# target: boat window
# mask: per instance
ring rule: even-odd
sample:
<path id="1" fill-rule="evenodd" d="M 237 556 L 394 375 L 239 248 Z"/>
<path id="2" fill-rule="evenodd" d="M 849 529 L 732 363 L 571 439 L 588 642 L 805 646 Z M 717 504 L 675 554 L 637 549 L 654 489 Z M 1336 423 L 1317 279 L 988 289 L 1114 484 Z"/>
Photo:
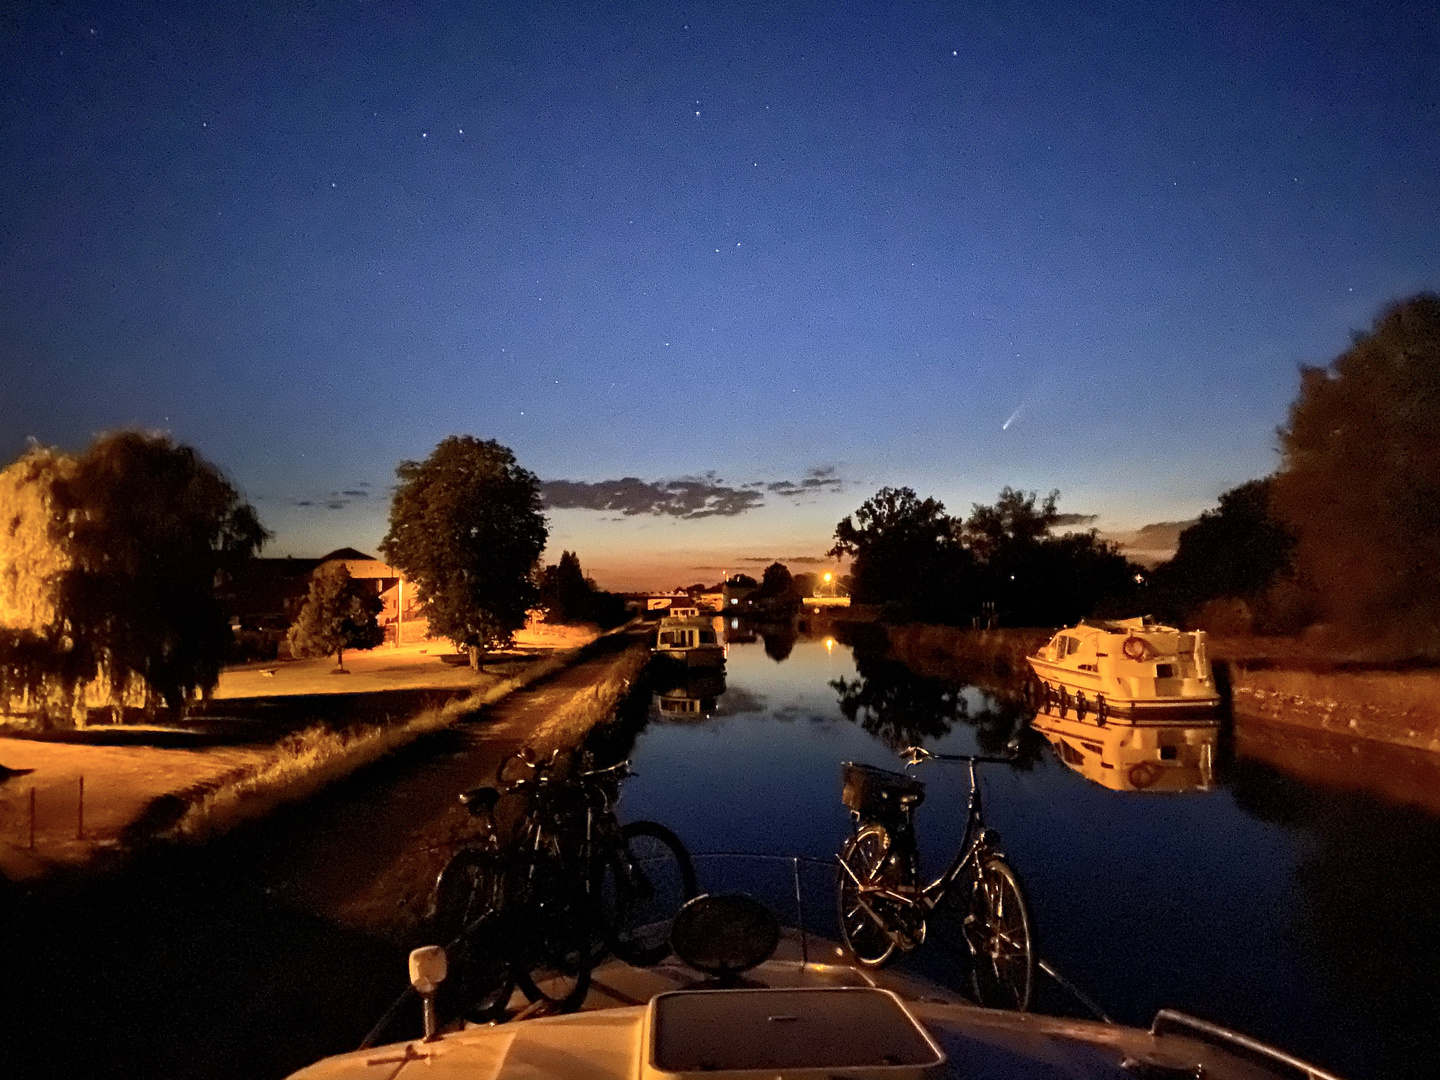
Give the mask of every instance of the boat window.
<path id="1" fill-rule="evenodd" d="M 1156 665 L 1156 678 L 1171 678 L 1175 677 L 1175 667 L 1173 664 L 1164 663 Z"/>
<path id="2" fill-rule="evenodd" d="M 1067 645 L 1067 655 L 1075 654 L 1079 650 L 1080 642 L 1078 638 L 1071 637 L 1066 639 Z"/>
<path id="3" fill-rule="evenodd" d="M 717 643 L 716 635 L 713 630 L 703 630 L 699 631 L 700 644 L 713 645 Z"/>

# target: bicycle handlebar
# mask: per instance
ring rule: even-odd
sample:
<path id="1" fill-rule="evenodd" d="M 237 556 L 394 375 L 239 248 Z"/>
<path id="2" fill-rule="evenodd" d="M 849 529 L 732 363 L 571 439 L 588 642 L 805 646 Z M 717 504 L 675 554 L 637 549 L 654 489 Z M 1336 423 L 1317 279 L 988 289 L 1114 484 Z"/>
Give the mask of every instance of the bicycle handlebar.
<path id="1" fill-rule="evenodd" d="M 920 746 L 911 746 L 899 750 L 899 755 L 906 760 L 907 765 L 914 766 L 926 760 L 978 763 L 1013 764 L 1018 755 L 1001 756 L 985 755 L 968 755 L 937 753 Z"/>

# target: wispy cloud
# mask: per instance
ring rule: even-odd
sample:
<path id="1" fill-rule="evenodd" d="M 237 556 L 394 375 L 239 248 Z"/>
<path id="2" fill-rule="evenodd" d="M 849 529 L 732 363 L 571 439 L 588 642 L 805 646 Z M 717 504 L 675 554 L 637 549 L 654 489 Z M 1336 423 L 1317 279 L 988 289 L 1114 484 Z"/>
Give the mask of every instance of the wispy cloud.
<path id="1" fill-rule="evenodd" d="M 703 476 L 647 481 L 634 477 L 594 482 L 563 480 L 544 481 L 539 485 L 546 507 L 553 509 L 579 509 L 613 512 L 626 516 L 648 515 L 695 519 L 717 516 L 736 516 L 763 506 L 767 495 L 783 499 L 800 500 L 828 490 L 842 490 L 844 483 L 833 466 L 811 468 L 800 480 L 753 481 L 735 485 L 728 484 L 712 471 Z"/>
<path id="2" fill-rule="evenodd" d="M 695 519 L 717 516 L 735 516 L 762 505 L 763 497 L 759 492 L 726 485 L 714 472 L 703 476 L 648 482 L 635 477 L 595 482 L 556 480 L 541 482 L 541 496 L 550 509 L 581 509 L 618 512 L 624 516 L 651 515 Z"/>
<path id="3" fill-rule="evenodd" d="M 752 564 L 766 566 L 778 562 L 788 566 L 793 564 L 804 565 L 817 565 L 835 562 L 834 560 L 823 556 L 790 556 L 786 557 L 743 557 L 736 560 L 736 564 Z"/>
<path id="4" fill-rule="evenodd" d="M 372 493 L 369 489 L 373 486 L 369 482 L 360 481 L 353 488 L 339 491 L 333 491 L 324 496 L 314 495 L 297 498 L 290 501 L 290 505 L 299 508 L 322 509 L 335 511 L 345 509 L 354 501 L 360 499 L 369 499 Z"/>
<path id="5" fill-rule="evenodd" d="M 831 489 L 838 490 L 843 488 L 844 482 L 836 473 L 835 466 L 825 466 L 812 469 L 799 481 L 783 480 L 766 484 L 766 490 L 780 497 L 796 499 Z"/>
<path id="6" fill-rule="evenodd" d="M 1098 514 L 1063 513 L 1056 516 L 1054 527 L 1059 528 L 1067 528 L 1077 526 L 1088 526 L 1098 520 Z"/>

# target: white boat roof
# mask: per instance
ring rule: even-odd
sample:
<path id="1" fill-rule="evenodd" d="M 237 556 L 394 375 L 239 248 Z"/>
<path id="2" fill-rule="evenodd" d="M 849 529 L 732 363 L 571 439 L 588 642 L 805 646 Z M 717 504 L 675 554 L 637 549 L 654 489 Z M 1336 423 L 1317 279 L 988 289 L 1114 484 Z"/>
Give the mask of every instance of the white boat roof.
<path id="1" fill-rule="evenodd" d="M 419 1039 L 327 1058 L 294 1074 L 292 1080 L 652 1080 L 674 1077 L 739 1080 L 878 1080 L 929 1077 L 973 1080 L 1022 1076 L 1032 1080 L 1085 1080 L 1136 1075 L 1120 1067 L 1125 1059 L 1220 1080 L 1266 1080 L 1307 1074 L 1312 1080 L 1339 1080 L 1335 1076 L 1242 1036 L 1176 1014 L 1162 1013 L 1150 1031 L 1095 1021 L 982 1009 L 929 982 L 887 971 L 869 973 L 844 962 L 833 943 L 826 943 L 819 960 L 799 961 L 799 935 L 788 930 L 777 957 L 746 973 L 746 988 L 721 990 L 674 959 L 653 968 L 637 969 L 612 961 L 598 969 L 583 1012 L 447 1031 L 429 1042 Z M 712 1044 L 733 1032 L 724 1055 L 735 1062 L 774 1060 L 753 1021 L 766 1010 L 739 1008 L 728 997 L 775 991 L 817 1000 L 823 1012 L 845 987 L 858 994 L 889 996 L 937 1054 L 899 1061 L 893 1056 L 894 1032 L 875 1032 L 873 1015 L 858 1039 L 854 1027 L 841 1038 L 796 1039 L 804 1024 L 775 1025 L 790 1041 L 784 1066 L 737 1069 L 706 1061 L 697 1069 L 667 1068 L 655 1036 L 660 1002 L 693 996 L 679 991 L 712 990 L 704 1007 L 689 1001 L 684 1012 L 703 1015 L 712 1004 L 719 1014 L 707 1021 Z M 830 1061 L 836 1053 L 863 1054 L 867 1035 L 872 1037 L 884 1064 Z M 806 1020 L 788 999 L 784 1013 L 769 1020 Z M 815 1054 L 813 1065 L 796 1064 L 796 1047 Z M 858 1014 L 840 1009 L 831 1026 Z M 809 956 L 816 957 L 821 943 L 809 938 Z"/>

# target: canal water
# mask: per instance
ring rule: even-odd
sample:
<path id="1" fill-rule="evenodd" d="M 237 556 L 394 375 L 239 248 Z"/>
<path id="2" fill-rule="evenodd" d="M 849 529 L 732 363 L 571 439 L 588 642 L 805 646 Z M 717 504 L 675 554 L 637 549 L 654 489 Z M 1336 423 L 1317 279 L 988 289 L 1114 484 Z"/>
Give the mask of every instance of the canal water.
<path id="1" fill-rule="evenodd" d="M 621 817 L 657 819 L 673 828 L 693 852 L 748 852 L 832 860 L 851 824 L 840 798 L 839 769 L 845 759 L 899 769 L 895 749 L 914 742 L 944 753 L 998 753 L 1015 733 L 1022 741 L 1015 766 L 982 766 L 986 819 L 1028 888 L 1040 955 L 1120 1022 L 1146 1026 L 1158 1008 L 1174 1007 L 1245 1031 L 1353 1079 L 1440 1076 L 1440 823 L 1433 812 L 1354 789 L 1304 780 L 1244 753 L 1245 739 L 1211 732 L 1199 767 L 1194 746 L 1177 753 L 1194 767 L 1155 777 L 1135 773 L 1144 790 L 1123 790 L 1127 768 L 1092 779 L 1075 763 L 1064 762 L 1027 714 L 972 687 L 919 677 L 873 648 L 851 647 L 830 637 L 752 636 L 737 626 L 723 679 L 684 682 L 654 694 L 649 717 L 629 750 L 637 775 L 625 783 Z M 923 861 L 931 876 L 944 868 L 959 842 L 969 785 L 963 767 L 930 762 L 918 772 L 929 788 L 916 820 Z M 815 931 L 836 938 L 833 908 L 823 902 L 805 909 Z M 904 962 L 944 979 L 924 949 Z M 1042 1002 L 1064 1006 L 1052 984 Z"/>

